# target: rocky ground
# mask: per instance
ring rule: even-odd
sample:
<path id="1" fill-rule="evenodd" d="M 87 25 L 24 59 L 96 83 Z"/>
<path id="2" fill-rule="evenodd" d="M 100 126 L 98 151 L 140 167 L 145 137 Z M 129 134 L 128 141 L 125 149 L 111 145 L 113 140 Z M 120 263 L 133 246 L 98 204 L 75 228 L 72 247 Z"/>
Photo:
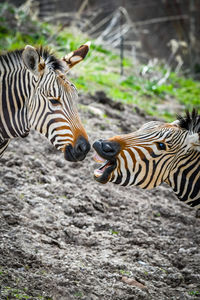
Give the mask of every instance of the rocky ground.
<path id="1" fill-rule="evenodd" d="M 132 187 L 120 187 L 112 184 L 102 185 L 93 180 L 93 171 L 97 164 L 92 160 L 93 150 L 83 162 L 77 163 L 66 162 L 61 153 L 55 150 L 46 139 L 34 131 L 25 139 L 17 139 L 12 141 L 7 151 L 0 161 L 0 299 L 29 299 L 74 300 L 78 299 L 89 300 L 136 300 L 141 299 L 152 300 L 200 299 L 200 219 L 196 218 L 195 211 L 177 200 L 170 188 L 165 185 L 151 191 L 147 191 Z M 105 99 L 105 95 L 99 93 L 96 97 L 80 96 L 79 110 L 92 144 L 95 139 L 132 131 L 151 119 L 138 109 Z"/>

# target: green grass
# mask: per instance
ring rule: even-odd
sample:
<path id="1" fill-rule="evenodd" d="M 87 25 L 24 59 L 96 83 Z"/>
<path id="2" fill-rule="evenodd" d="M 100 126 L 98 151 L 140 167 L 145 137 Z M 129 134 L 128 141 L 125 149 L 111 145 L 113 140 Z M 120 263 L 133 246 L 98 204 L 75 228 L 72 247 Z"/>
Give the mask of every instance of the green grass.
<path id="1" fill-rule="evenodd" d="M 200 294 L 200 292 L 198 291 L 189 291 L 188 294 L 193 296 L 197 296 L 197 298 Z"/>
<path id="2" fill-rule="evenodd" d="M 194 106 L 200 109 L 200 82 L 194 81 L 193 79 L 189 78 L 178 77 L 175 73 L 171 73 L 169 80 L 171 81 L 171 83 L 168 88 L 172 95 L 178 98 L 181 103 L 185 104 L 186 107 L 190 109 Z"/>
<path id="3" fill-rule="evenodd" d="M 118 235 L 119 233 L 119 232 L 113 229 L 109 229 L 110 234 L 113 235 Z"/>
<path id="4" fill-rule="evenodd" d="M 120 275 L 125 275 L 130 276 L 131 274 L 131 272 L 126 270 L 119 270 Z"/>
<path id="5" fill-rule="evenodd" d="M 115 100 L 137 105 L 147 113 L 153 116 L 161 117 L 171 122 L 175 117 L 175 113 L 171 113 L 168 109 L 168 99 L 173 102 L 182 104 L 185 108 L 190 110 L 194 107 L 200 110 L 200 82 L 188 78 L 180 77 L 176 74 L 172 72 L 165 83 L 160 85 L 158 80 L 152 80 L 151 74 L 157 74 L 161 79 L 166 73 L 166 69 L 160 65 L 148 69 L 149 74 L 148 78 L 141 75 L 140 70 L 143 66 L 136 65 L 128 58 L 123 59 L 124 75 L 120 77 L 120 58 L 118 53 L 114 53 L 106 49 L 92 41 L 91 49 L 87 56 L 87 58 L 72 71 L 72 80 L 80 92 L 93 94 L 99 90 L 103 90 L 108 96 Z M 56 51 L 60 57 L 75 49 L 91 38 L 75 29 L 67 29 L 57 26 L 55 26 L 35 20 L 22 9 L 7 3 L 2 3 L 0 7 L 0 50 L 13 50 L 21 48 L 27 44 L 36 45 L 47 45 Z"/>

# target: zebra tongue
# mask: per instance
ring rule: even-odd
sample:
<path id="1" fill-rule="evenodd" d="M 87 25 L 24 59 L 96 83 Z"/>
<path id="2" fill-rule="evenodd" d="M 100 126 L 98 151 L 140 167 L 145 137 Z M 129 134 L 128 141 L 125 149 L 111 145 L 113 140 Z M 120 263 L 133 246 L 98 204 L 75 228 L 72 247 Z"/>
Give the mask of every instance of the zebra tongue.
<path id="1" fill-rule="evenodd" d="M 110 166 L 110 162 L 106 160 L 104 164 L 98 169 L 97 168 L 94 172 L 95 177 L 100 177 L 104 172 L 106 168 Z"/>

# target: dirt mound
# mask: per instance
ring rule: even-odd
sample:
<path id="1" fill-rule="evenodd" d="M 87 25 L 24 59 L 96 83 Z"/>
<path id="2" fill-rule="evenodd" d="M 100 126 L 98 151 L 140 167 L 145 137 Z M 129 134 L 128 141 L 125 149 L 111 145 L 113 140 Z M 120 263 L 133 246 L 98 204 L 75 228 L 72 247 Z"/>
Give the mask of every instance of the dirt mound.
<path id="1" fill-rule="evenodd" d="M 73 300 L 77 299 L 92 300 L 110 300 L 153 299 L 157 300 L 174 299 L 195 299 L 200 297 L 200 219 L 195 218 L 195 211 L 177 200 L 170 188 L 165 185 L 151 191 L 146 191 L 133 187 L 120 187 L 112 184 L 102 185 L 93 180 L 93 170 L 97 164 L 92 160 L 93 150 L 82 163 L 70 163 L 65 161 L 61 153 L 55 150 L 45 139 L 34 131 L 25 139 L 17 139 L 12 141 L 7 151 L 0 161 L 0 299 L 34 299 Z M 106 98 L 104 94 L 100 93 L 95 96 L 80 96 L 79 110 L 90 138 L 91 143 L 101 137 L 105 138 L 117 134 L 133 131 L 152 118 L 147 116 L 143 112 L 132 106 L 118 104 Z"/>

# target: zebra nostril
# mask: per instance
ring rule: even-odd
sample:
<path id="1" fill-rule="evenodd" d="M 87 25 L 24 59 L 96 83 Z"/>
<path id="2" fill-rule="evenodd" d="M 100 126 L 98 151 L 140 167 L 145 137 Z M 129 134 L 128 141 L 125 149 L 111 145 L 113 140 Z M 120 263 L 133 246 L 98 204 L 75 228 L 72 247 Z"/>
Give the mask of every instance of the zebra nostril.
<path id="1" fill-rule="evenodd" d="M 119 153 L 120 149 L 120 144 L 116 142 L 112 141 L 106 141 L 106 140 L 101 142 L 101 149 L 103 156 L 104 157 L 108 159 L 111 159 Z"/>
<path id="2" fill-rule="evenodd" d="M 111 145 L 107 143 L 105 145 L 103 142 L 102 146 L 102 150 L 105 152 L 111 152 L 115 151 L 111 146 Z"/>
<path id="3" fill-rule="evenodd" d="M 70 144 L 66 146 L 65 151 L 65 159 L 69 161 L 79 161 L 83 160 L 86 156 L 90 149 L 90 143 L 82 136 L 78 138 L 74 146 L 74 147 Z"/>
<path id="4" fill-rule="evenodd" d="M 107 159 L 108 160 L 114 159 L 117 156 L 121 149 L 121 147 L 119 143 L 114 141 L 104 140 L 98 140 L 94 142 L 93 147 L 96 152 L 103 158 Z"/>
<path id="5" fill-rule="evenodd" d="M 82 142 L 78 144 L 76 148 L 76 152 L 79 153 L 85 153 L 87 149 L 87 144 Z"/>
<path id="6" fill-rule="evenodd" d="M 88 141 L 83 137 L 79 137 L 76 142 L 74 149 L 74 153 L 77 159 L 80 160 L 84 159 L 86 155 L 89 151 L 90 149 L 90 145 Z"/>

